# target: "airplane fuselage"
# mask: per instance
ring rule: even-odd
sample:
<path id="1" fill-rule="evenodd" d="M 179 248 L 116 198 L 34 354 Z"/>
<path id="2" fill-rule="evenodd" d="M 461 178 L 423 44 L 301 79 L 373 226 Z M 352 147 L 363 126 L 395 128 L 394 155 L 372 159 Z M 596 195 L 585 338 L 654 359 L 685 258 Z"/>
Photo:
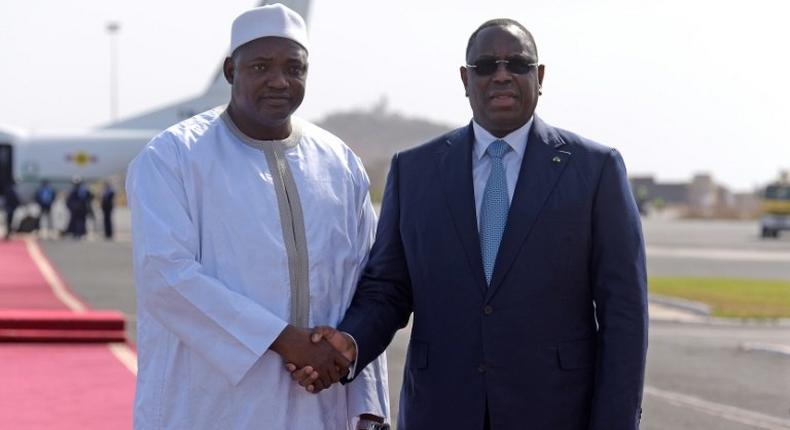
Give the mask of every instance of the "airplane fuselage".
<path id="1" fill-rule="evenodd" d="M 33 192 L 40 182 L 45 179 L 58 189 L 65 189 L 77 178 L 87 181 L 95 181 L 124 171 L 127 164 L 159 130 L 97 130 L 83 133 L 56 134 L 36 136 L 14 135 L 3 133 L 4 139 L 0 140 L 0 149 L 3 153 L 0 160 L 0 183 L 0 188 L 4 188 L 12 177 L 17 185 L 17 192 L 22 200 L 26 202 L 32 199 Z"/>
<path id="2" fill-rule="evenodd" d="M 70 133 L 33 135 L 8 127 L 0 127 L 0 201 L 8 184 L 14 181 L 17 185 L 16 189 L 23 203 L 32 200 L 34 191 L 40 182 L 46 178 L 57 190 L 66 189 L 76 177 L 88 182 L 95 181 L 123 172 L 128 164 L 150 139 L 163 130 L 191 116 L 226 103 L 230 100 L 230 87 L 225 78 L 220 65 L 207 89 L 195 97 L 180 101 L 82 133 Z M 281 0 L 280 2 L 294 9 L 307 20 L 311 0 Z M 261 5 L 270 1 L 259 1 Z"/>

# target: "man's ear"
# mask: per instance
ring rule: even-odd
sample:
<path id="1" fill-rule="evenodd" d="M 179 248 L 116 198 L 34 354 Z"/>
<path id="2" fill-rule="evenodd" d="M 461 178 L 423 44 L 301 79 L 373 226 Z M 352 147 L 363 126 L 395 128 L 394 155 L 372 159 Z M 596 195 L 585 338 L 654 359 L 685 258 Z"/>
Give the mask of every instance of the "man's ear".
<path id="1" fill-rule="evenodd" d="M 226 57 L 223 64 L 223 73 L 225 78 L 228 83 L 232 85 L 234 77 L 235 69 L 235 65 L 233 59 L 230 57 Z"/>
<path id="2" fill-rule="evenodd" d="M 468 69 L 465 67 L 461 66 L 459 70 L 461 79 L 465 90 L 465 96 L 468 97 Z"/>
<path id="3" fill-rule="evenodd" d="M 538 79 L 539 85 L 541 85 L 542 87 L 544 75 L 545 70 L 545 66 L 542 64 L 541 63 L 538 67 Z"/>

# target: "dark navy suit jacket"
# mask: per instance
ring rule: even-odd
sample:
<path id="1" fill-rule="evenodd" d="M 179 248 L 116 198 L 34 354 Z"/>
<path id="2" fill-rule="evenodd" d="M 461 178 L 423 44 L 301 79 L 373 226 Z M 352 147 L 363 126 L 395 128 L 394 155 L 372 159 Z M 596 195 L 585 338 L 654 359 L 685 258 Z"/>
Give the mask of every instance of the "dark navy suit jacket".
<path id="1" fill-rule="evenodd" d="M 471 124 L 394 156 L 384 194 L 376 240 L 351 305 L 339 328 L 351 334 L 359 344 L 358 368 L 366 365 L 385 350 L 397 330 L 406 325 L 413 311 L 413 322 L 400 401 L 399 429 L 482 429 L 487 407 L 493 429 L 576 430 L 638 430 L 647 343 L 647 311 L 644 245 L 638 212 L 628 184 L 625 167 L 618 152 L 544 123 L 536 117 L 532 126 L 490 286 L 485 281 L 480 250 L 472 180 L 472 149 L 474 139 Z"/>

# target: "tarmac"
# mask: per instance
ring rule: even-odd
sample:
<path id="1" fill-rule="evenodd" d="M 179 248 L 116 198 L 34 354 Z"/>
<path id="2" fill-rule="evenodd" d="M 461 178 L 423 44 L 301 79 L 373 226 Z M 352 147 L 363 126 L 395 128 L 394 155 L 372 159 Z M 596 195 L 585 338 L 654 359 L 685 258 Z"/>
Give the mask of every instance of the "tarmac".
<path id="1" fill-rule="evenodd" d="M 136 339 L 134 296 L 131 267 L 131 223 L 129 211 L 123 208 L 114 212 L 116 234 L 113 241 L 104 241 L 97 232 L 97 228 L 89 229 L 89 234 L 78 252 L 72 252 L 78 243 L 72 240 L 42 240 L 41 245 L 68 279 L 74 279 L 73 286 L 92 303 L 101 308 L 116 308 L 126 314 L 130 341 Z M 660 241 L 658 246 L 648 245 L 648 262 L 662 264 L 664 260 L 694 261 L 695 257 L 703 261 L 723 259 L 727 260 L 746 255 L 747 261 L 786 263 L 790 266 L 790 251 L 748 250 L 724 251 L 709 247 L 691 247 L 686 243 L 683 252 Z M 649 299 L 649 313 L 651 321 L 704 324 L 733 324 L 732 320 L 712 318 L 707 305 L 680 299 L 650 294 Z M 646 225 L 644 230 L 650 244 L 657 242 L 652 237 L 689 238 L 687 231 L 697 231 L 695 222 L 681 222 L 683 235 L 667 235 L 667 221 L 659 220 Z M 65 208 L 55 207 L 53 211 L 56 225 L 65 223 Z M 122 288 L 106 288 L 102 285 L 118 285 Z M 790 269 L 783 273 L 790 280 Z M 790 324 L 787 320 L 773 324 Z M 679 221 L 669 221 L 674 227 Z"/>
<path id="2" fill-rule="evenodd" d="M 730 320 L 711 317 L 704 305 L 651 295 L 649 306 L 651 323 L 642 430 L 692 430 L 705 429 L 728 430 L 769 429 L 790 430 L 790 332 L 786 321 L 763 322 Z M 653 276 L 732 276 L 790 280 L 790 237 L 784 236 L 777 241 L 763 242 L 756 238 L 756 224 L 747 222 L 707 222 L 649 219 L 644 222 L 648 253 L 648 272 Z M 126 315 L 129 339 L 135 340 L 135 300 L 130 261 L 131 255 L 128 212 L 121 210 L 116 213 L 117 240 L 107 241 L 92 233 L 86 241 L 60 240 L 41 240 L 41 245 L 45 253 L 76 294 L 97 309 L 117 309 Z M 388 349 L 390 393 L 392 415 L 397 416 L 399 393 L 409 334 L 408 328 L 399 332 Z"/>

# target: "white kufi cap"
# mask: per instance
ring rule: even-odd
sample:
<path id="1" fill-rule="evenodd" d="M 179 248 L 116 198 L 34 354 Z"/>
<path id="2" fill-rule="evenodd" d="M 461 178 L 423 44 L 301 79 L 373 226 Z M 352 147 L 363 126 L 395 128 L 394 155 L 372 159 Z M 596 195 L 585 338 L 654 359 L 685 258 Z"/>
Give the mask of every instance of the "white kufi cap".
<path id="1" fill-rule="evenodd" d="M 292 40 L 308 50 L 308 41 L 305 20 L 296 12 L 279 3 L 255 8 L 248 10 L 237 17 L 232 24 L 231 43 L 231 53 L 244 44 L 259 38 L 268 37 L 279 37 Z"/>

